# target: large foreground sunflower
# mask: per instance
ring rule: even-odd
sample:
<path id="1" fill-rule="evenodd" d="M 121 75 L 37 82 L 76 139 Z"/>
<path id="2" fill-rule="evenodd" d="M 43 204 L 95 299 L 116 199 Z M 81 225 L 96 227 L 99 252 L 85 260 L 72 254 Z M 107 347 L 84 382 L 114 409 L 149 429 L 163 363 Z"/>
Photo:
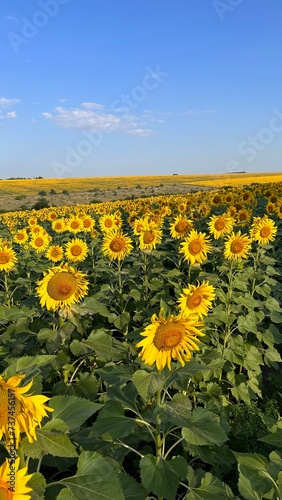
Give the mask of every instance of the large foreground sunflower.
<path id="1" fill-rule="evenodd" d="M 139 355 L 146 364 L 150 366 L 156 362 L 156 366 L 158 370 L 162 370 L 167 365 L 171 370 L 171 359 L 178 360 L 183 367 L 191 358 L 191 352 L 199 349 L 198 343 L 200 342 L 197 336 L 204 336 L 204 333 L 197 328 L 202 325 L 195 316 L 187 317 L 173 315 L 166 319 L 160 313 L 158 319 L 155 313 L 152 317 L 152 322 L 140 335 L 146 337 L 136 345 L 142 348 Z"/>
<path id="2" fill-rule="evenodd" d="M 178 300 L 182 315 L 186 315 L 197 314 L 201 318 L 208 313 L 208 309 L 212 306 L 212 301 L 215 297 L 214 287 L 210 285 L 208 281 L 203 281 L 202 284 L 196 285 L 189 285 L 181 291 L 183 292 Z"/>
<path id="3" fill-rule="evenodd" d="M 14 444 L 16 449 L 20 440 L 20 434 L 25 433 L 30 443 L 37 439 L 36 434 L 36 427 L 39 426 L 44 416 L 47 416 L 46 411 L 54 411 L 44 405 L 50 399 L 42 395 L 26 395 L 32 386 L 32 381 L 24 387 L 18 387 L 25 375 L 15 375 L 6 381 L 0 374 L 0 441 L 4 435 L 6 438 L 6 443 L 16 440 Z M 2 498 L 0 494 L 0 499 Z"/>
<path id="4" fill-rule="evenodd" d="M 28 500 L 32 498 L 29 494 L 32 490 L 32 488 L 28 487 L 27 483 L 32 476 L 32 474 L 26 476 L 27 470 L 27 466 L 19 470 L 20 461 L 19 457 L 13 462 L 12 460 L 6 459 L 4 463 L 0 466 L 0 500 Z"/>
<path id="5" fill-rule="evenodd" d="M 4 245 L 0 246 L 0 271 L 9 271 L 14 267 L 17 262 L 17 258 L 15 253 L 13 249 Z"/>
<path id="6" fill-rule="evenodd" d="M 67 264 L 62 264 L 46 271 L 44 278 L 38 282 L 37 293 L 40 298 L 40 303 L 41 307 L 45 307 L 49 310 L 55 311 L 62 308 L 67 308 L 73 304 L 78 302 L 87 294 L 88 288 L 88 282 L 85 278 L 85 274 L 75 270 L 75 269 Z"/>
<path id="7" fill-rule="evenodd" d="M 116 232 L 111 232 L 106 234 L 103 240 L 102 247 L 102 252 L 108 257 L 112 260 L 121 260 L 125 258 L 131 251 L 133 247 L 131 238 L 125 234 L 121 230 Z"/>
<path id="8" fill-rule="evenodd" d="M 241 230 L 236 233 L 233 232 L 229 238 L 224 245 L 224 257 L 230 260 L 240 260 L 243 258 L 247 258 L 251 250 L 251 246 L 252 240 L 245 234 L 241 234 Z"/>
<path id="9" fill-rule="evenodd" d="M 189 235 L 181 245 L 179 252 L 184 254 L 184 258 L 189 261 L 192 265 L 196 263 L 201 263 L 205 261 L 207 257 L 207 253 L 211 251 L 212 247 L 209 239 L 205 233 L 197 232 L 196 230 L 192 230 Z"/>

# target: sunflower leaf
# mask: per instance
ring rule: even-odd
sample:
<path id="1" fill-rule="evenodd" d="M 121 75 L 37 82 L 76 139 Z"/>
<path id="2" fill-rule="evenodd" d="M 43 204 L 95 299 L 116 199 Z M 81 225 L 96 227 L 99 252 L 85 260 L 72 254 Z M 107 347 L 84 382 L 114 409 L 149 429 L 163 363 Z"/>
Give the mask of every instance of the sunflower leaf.
<path id="1" fill-rule="evenodd" d="M 70 431 L 72 431 L 80 427 L 82 423 L 100 409 L 103 405 L 96 403 L 92 402 L 87 399 L 80 398 L 76 396 L 54 396 L 49 402 L 50 407 L 54 409 L 54 411 L 52 414 L 52 419 L 58 418 L 63 420 L 67 425 Z"/>

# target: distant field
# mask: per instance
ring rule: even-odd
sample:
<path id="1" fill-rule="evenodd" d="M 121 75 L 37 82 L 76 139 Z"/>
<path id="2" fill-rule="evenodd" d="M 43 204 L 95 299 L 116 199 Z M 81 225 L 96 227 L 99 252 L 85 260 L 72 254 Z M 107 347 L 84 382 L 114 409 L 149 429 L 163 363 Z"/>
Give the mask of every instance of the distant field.
<path id="1" fill-rule="evenodd" d="M 243 174 L 198 175 L 178 175 L 156 176 L 104 177 L 74 178 L 56 179 L 37 179 L 15 180 L 0 180 L 0 197 L 23 195 L 37 195 L 39 191 L 45 190 L 47 193 L 52 189 L 58 191 L 67 190 L 70 192 L 78 192 L 89 191 L 94 189 L 105 190 L 116 190 L 126 188 L 153 186 L 166 186 L 176 184 L 190 184 L 202 186 L 217 187 L 221 187 L 229 185 L 236 186 L 247 185 L 255 182 L 262 183 L 282 181 L 282 173 L 275 173 Z"/>

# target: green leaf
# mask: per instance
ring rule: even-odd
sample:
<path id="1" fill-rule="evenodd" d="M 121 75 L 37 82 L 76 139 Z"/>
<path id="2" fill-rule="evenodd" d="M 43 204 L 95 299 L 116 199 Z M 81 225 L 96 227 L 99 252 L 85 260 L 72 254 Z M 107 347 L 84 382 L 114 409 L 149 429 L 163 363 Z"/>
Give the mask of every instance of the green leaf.
<path id="1" fill-rule="evenodd" d="M 36 368 L 39 374 L 38 368 L 43 366 L 52 362 L 56 359 L 56 355 L 37 355 L 35 356 L 26 356 L 19 358 L 15 360 L 11 359 L 9 362 L 9 366 L 6 371 L 7 378 L 20 373 L 29 373 L 32 369 Z"/>
<path id="2" fill-rule="evenodd" d="M 138 370 L 133 374 L 132 381 L 141 397 L 146 401 L 154 395 L 155 395 L 157 391 L 163 387 L 164 383 L 164 379 L 162 375 L 155 372 L 148 372 L 144 370 Z"/>
<path id="3" fill-rule="evenodd" d="M 78 467 L 76 475 L 60 480 L 62 486 L 66 486 L 70 493 L 69 497 L 61 491 L 57 499 L 62 500 L 125 500 L 125 497 L 122 491 L 114 465 L 96 452 L 84 452 L 81 453 L 78 462 Z"/>
<path id="4" fill-rule="evenodd" d="M 147 492 L 146 491 L 141 484 L 137 482 L 134 478 L 128 475 L 123 475 L 123 474 L 118 476 L 121 484 L 125 500 L 146 500 L 147 496 Z"/>
<path id="5" fill-rule="evenodd" d="M 217 444 L 215 445 L 220 446 L 229 438 L 225 432 L 221 426 L 219 417 L 215 414 L 200 407 L 197 407 L 193 412 L 189 425 L 182 429 L 182 434 L 186 441 L 194 445 L 200 445 Z"/>
<path id="6" fill-rule="evenodd" d="M 108 402 L 98 416 L 97 421 L 93 425 L 91 434 L 102 435 L 108 433 L 114 438 L 120 438 L 126 436 L 132 432 L 136 424 L 134 419 L 125 416 L 121 403 L 117 402 Z"/>
<path id="7" fill-rule="evenodd" d="M 201 485 L 196 488 L 189 486 L 192 491 L 187 494 L 186 500 L 227 500 L 235 498 L 232 492 L 228 486 L 222 483 L 219 479 L 215 477 L 210 473 L 208 472 L 201 481 Z"/>
<path id="8" fill-rule="evenodd" d="M 100 409 L 103 405 L 89 401 L 89 400 L 80 398 L 75 396 L 53 396 L 49 402 L 50 407 L 54 409 L 54 411 L 52 414 L 52 418 L 59 418 L 63 420 L 68 426 L 69 430 L 73 430 L 79 428 L 83 422 Z"/>
<path id="9" fill-rule="evenodd" d="M 244 498 L 248 500 L 255 500 L 266 497 L 267 498 L 273 498 L 272 496 L 268 496 L 273 490 L 273 484 L 268 471 L 268 460 L 262 455 L 257 454 L 239 453 L 233 452 L 238 462 L 239 476 L 239 480 L 238 485 L 239 491 Z"/>
<path id="10" fill-rule="evenodd" d="M 44 494 L 46 487 L 46 482 L 44 477 L 41 473 L 37 472 L 33 474 L 32 475 L 32 476 L 29 481 L 28 480 L 27 486 L 32 488 L 32 491 L 28 494 L 31 496 L 31 500 L 44 500 L 45 497 Z"/>
<path id="11" fill-rule="evenodd" d="M 156 495 L 163 497 L 168 500 L 175 500 L 176 494 L 179 484 L 179 480 L 178 476 L 175 471 L 167 461 L 159 459 L 158 463 L 154 456 L 148 454 L 142 458 L 140 462 L 141 474 L 142 483 L 148 492 L 152 492 Z"/>
<path id="12" fill-rule="evenodd" d="M 268 435 L 258 439 L 258 440 L 274 446 L 277 447 L 282 447 L 282 430 L 281 428 L 277 428 L 277 430 L 271 434 Z"/>
<path id="13" fill-rule="evenodd" d="M 130 365 L 108 365 L 101 369 L 96 370 L 96 373 L 106 382 L 111 385 L 122 385 L 126 382 L 132 379 L 133 369 Z"/>
<path id="14" fill-rule="evenodd" d="M 112 337 L 103 330 L 97 330 L 91 332 L 87 339 L 81 341 L 75 340 L 71 343 L 70 348 L 74 355 L 79 356 L 77 355 L 92 353 L 94 352 L 102 361 L 106 361 L 111 359 L 112 345 Z"/>
<path id="15" fill-rule="evenodd" d="M 49 454 L 53 456 L 60 457 L 77 457 L 77 453 L 74 446 L 70 440 L 67 435 L 59 432 L 54 432 L 51 430 L 45 429 L 45 426 L 40 429 L 36 431 L 37 440 L 33 443 L 29 443 L 26 437 L 22 440 L 22 446 L 24 453 L 32 458 L 37 459 L 41 459 L 45 455 Z"/>
<path id="16" fill-rule="evenodd" d="M 282 308 L 280 306 L 279 302 L 273 297 L 269 296 L 264 303 L 265 303 L 266 307 L 271 311 L 278 312 L 282 312 Z"/>
<path id="17" fill-rule="evenodd" d="M 161 407 L 159 411 L 161 418 L 164 423 L 168 421 L 175 425 L 183 427 L 189 426 L 191 421 L 191 403 L 188 397 L 180 393 L 175 394 L 170 402 L 166 403 Z"/>

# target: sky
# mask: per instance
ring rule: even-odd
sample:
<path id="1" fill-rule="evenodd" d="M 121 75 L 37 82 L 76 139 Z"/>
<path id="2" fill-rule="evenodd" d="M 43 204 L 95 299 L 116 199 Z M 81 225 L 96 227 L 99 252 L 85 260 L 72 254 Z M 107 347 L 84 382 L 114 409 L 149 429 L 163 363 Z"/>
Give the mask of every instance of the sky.
<path id="1" fill-rule="evenodd" d="M 47 178 L 187 174 L 214 174 L 244 171 L 249 172 L 282 172 L 282 67 L 281 63 L 282 45 L 282 0 L 148 0 L 9 0 L 0 4 L 0 70 L 0 178 L 41 176 Z"/>

